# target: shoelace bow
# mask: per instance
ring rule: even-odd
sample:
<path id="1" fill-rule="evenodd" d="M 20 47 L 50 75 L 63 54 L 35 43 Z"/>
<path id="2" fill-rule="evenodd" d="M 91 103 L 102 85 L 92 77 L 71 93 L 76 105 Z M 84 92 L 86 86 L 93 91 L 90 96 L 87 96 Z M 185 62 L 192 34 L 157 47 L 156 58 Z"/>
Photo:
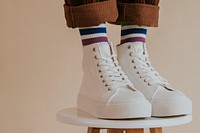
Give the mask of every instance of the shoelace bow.
<path id="1" fill-rule="evenodd" d="M 105 82 L 105 87 L 106 85 L 109 89 L 110 90 L 125 86 L 131 86 L 130 81 L 129 82 L 128 78 L 122 70 L 122 68 L 118 65 L 118 61 L 116 59 L 116 54 L 111 55 L 106 57 L 102 57 L 96 56 L 96 59 L 99 60 L 98 64 L 99 68 L 100 66 L 103 67 L 99 72 L 101 73 L 101 78 L 103 78 L 103 82 Z"/>
<path id="2" fill-rule="evenodd" d="M 133 63 L 135 64 L 134 67 L 138 70 L 137 74 L 140 74 L 140 78 L 144 79 L 144 82 L 148 82 L 149 86 L 150 85 L 154 83 L 157 83 L 163 85 L 169 85 L 168 81 L 161 76 L 159 74 L 151 65 L 151 63 L 148 58 L 148 55 L 143 54 L 142 56 L 139 56 L 135 54 L 132 52 L 131 51 L 131 55 L 133 58 Z M 143 69 L 142 70 L 141 72 L 139 69 Z M 140 68 L 138 69 L 136 68 L 138 68 Z"/>

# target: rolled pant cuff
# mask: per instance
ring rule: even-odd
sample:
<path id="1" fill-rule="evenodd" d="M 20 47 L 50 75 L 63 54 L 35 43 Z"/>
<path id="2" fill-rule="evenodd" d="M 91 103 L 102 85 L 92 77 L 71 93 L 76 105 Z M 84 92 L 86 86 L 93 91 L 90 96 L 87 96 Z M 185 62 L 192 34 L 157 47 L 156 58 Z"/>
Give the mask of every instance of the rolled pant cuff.
<path id="1" fill-rule="evenodd" d="M 78 6 L 69 6 L 65 4 L 64 7 L 65 13 L 65 17 L 67 22 L 67 26 L 71 28 L 82 27 L 96 26 L 99 25 L 104 22 L 116 22 L 116 21 L 118 17 L 117 5 L 116 0 L 110 0 L 106 1 L 98 2 L 86 4 Z"/>
<path id="2" fill-rule="evenodd" d="M 128 23 L 143 26 L 154 27 L 158 27 L 159 11 L 159 6 L 155 5 L 146 4 L 136 3 L 119 3 L 118 1 L 117 7 L 118 5 L 118 10 L 119 16 L 116 22 L 111 24 L 115 24 Z"/>

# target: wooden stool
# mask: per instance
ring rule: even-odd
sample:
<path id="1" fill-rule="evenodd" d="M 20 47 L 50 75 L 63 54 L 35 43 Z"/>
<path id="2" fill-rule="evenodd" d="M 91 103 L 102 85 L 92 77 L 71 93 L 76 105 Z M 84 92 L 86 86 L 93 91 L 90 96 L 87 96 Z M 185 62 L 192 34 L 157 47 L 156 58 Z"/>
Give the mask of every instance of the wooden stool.
<path id="1" fill-rule="evenodd" d="M 150 132 L 151 133 L 162 133 L 162 127 L 175 126 L 184 124 L 188 123 L 192 121 L 192 116 L 190 115 L 162 118 L 155 118 L 151 117 L 151 118 L 140 119 L 136 119 L 116 120 L 111 120 L 99 119 L 79 110 L 76 108 L 67 108 L 69 109 L 65 109 L 58 112 L 56 117 L 58 121 L 66 124 L 70 124 L 79 126 L 83 126 L 88 127 L 88 132 L 86 133 L 100 133 L 101 128 L 102 129 L 107 129 L 107 133 L 144 133 L 144 128 L 149 128 Z"/>

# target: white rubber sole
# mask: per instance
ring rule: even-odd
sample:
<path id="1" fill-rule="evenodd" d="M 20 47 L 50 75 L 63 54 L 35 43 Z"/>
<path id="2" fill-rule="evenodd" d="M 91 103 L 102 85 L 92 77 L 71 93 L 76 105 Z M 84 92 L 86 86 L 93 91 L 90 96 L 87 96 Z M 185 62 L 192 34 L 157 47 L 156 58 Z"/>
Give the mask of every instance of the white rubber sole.
<path id="1" fill-rule="evenodd" d="M 84 97 L 79 95 L 78 98 L 77 102 L 78 108 L 79 109 L 92 115 L 98 118 L 107 119 L 121 119 L 138 118 L 142 118 L 151 117 L 151 109 L 152 111 L 151 104 L 146 100 L 142 101 L 125 103 L 115 104 L 106 104 L 98 103 L 94 101 L 89 99 L 90 98 Z"/>
<path id="2" fill-rule="evenodd" d="M 152 104 L 152 116 L 157 117 L 165 117 L 174 116 L 185 115 L 192 114 L 192 103 L 189 99 L 185 98 L 184 99 L 174 100 L 169 100 L 171 99 L 166 100 L 162 100 L 151 102 Z"/>

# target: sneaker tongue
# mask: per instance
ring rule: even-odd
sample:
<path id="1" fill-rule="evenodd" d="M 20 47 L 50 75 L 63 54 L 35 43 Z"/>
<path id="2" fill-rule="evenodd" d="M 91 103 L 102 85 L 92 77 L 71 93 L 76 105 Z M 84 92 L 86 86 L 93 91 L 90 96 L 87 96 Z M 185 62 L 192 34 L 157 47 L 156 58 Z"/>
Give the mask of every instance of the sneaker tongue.
<path id="1" fill-rule="evenodd" d="M 145 45 L 144 47 L 145 44 L 138 42 L 137 43 L 133 43 L 132 46 L 133 47 L 136 54 L 140 56 L 140 55 L 144 55 L 146 53 L 145 50 Z"/>
<path id="2" fill-rule="evenodd" d="M 111 54 L 111 49 L 109 44 L 107 43 L 101 43 L 99 44 L 98 44 L 100 55 L 103 57 L 109 57 Z"/>

